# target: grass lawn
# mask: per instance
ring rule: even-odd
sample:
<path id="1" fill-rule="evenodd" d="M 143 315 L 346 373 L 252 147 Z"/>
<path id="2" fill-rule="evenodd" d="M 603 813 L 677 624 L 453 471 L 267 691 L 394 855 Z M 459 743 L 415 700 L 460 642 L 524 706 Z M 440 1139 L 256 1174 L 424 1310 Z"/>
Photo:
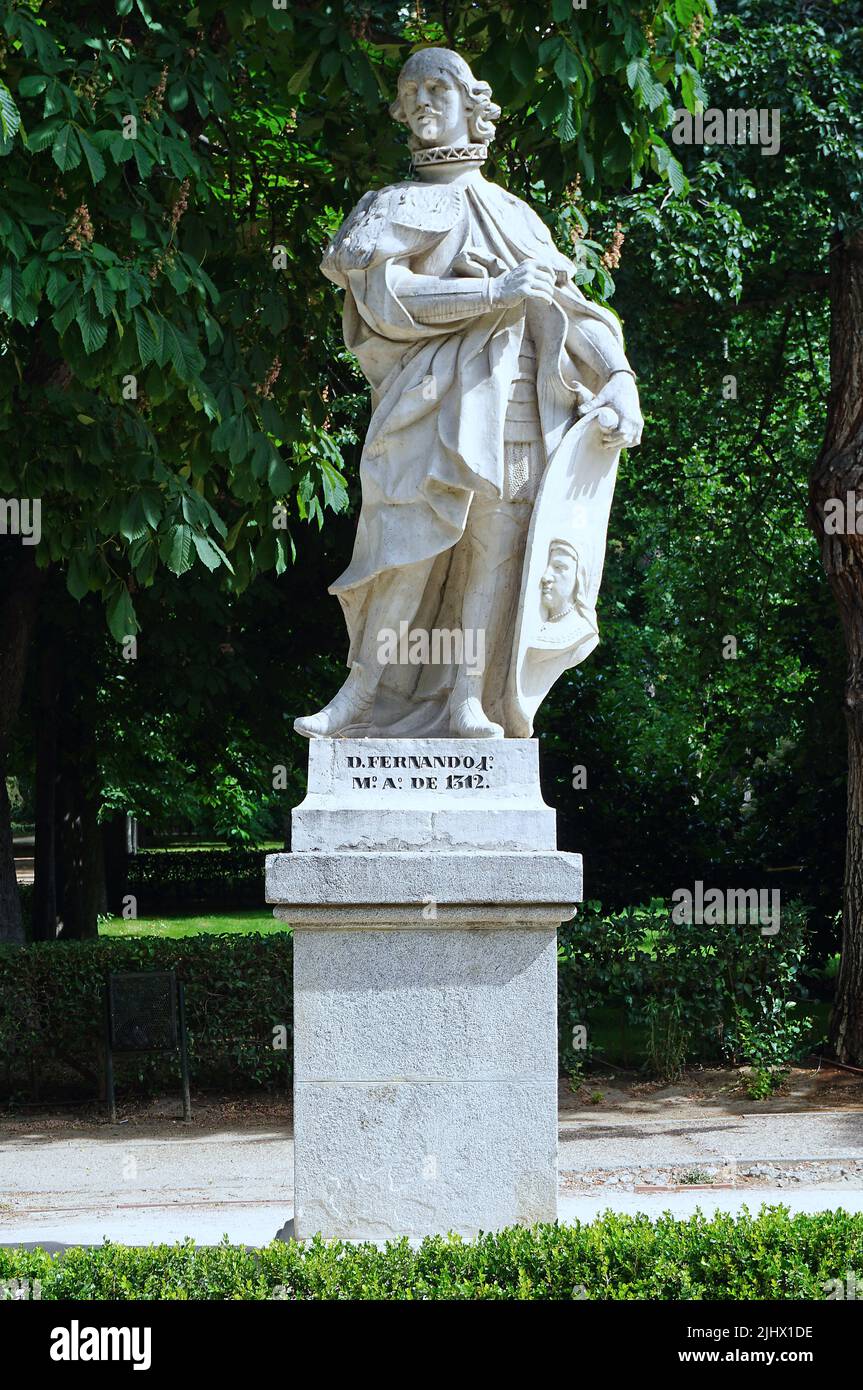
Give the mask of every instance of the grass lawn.
<path id="1" fill-rule="evenodd" d="M 210 912 L 150 918 L 126 919 L 119 917 L 99 920 L 99 936 L 127 937 L 134 936 L 152 936 L 178 938 L 200 934 L 237 933 L 243 934 L 284 932 L 290 930 L 288 925 L 273 918 L 271 909 L 254 909 L 223 914 Z"/>

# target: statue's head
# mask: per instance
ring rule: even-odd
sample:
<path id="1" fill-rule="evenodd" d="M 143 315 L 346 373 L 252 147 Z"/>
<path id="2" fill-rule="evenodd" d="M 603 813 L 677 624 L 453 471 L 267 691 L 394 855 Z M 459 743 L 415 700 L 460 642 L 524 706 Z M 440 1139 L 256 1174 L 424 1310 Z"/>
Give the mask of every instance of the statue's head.
<path id="1" fill-rule="evenodd" d="M 547 618 L 552 619 L 561 616 L 574 605 L 578 583 L 578 570 L 579 558 L 578 553 L 570 543 L 562 539 L 555 539 L 550 543 L 547 564 L 540 582 L 542 598 Z"/>
<path id="2" fill-rule="evenodd" d="M 398 96 L 389 109 L 393 118 L 407 125 L 411 131 L 410 144 L 412 149 L 473 143 L 487 143 L 494 138 L 495 122 L 501 114 L 500 107 L 493 102 L 490 85 L 476 79 L 464 59 L 454 51 L 441 48 L 427 48 L 415 52 L 403 66 L 398 81 Z"/>

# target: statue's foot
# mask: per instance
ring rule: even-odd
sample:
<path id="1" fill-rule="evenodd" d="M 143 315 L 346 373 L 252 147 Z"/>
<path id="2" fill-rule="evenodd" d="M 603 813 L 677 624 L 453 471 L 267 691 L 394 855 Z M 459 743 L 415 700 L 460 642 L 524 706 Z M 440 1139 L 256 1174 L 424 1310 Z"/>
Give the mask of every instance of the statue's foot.
<path id="1" fill-rule="evenodd" d="M 479 699 L 473 696 L 456 703 L 450 713 L 450 731 L 459 737 L 472 738 L 504 738 L 504 730 L 501 725 L 489 720 L 485 714 Z"/>
<path id="2" fill-rule="evenodd" d="M 293 727 L 296 732 L 307 738 L 330 737 L 337 736 L 343 729 L 356 724 L 364 724 L 370 721 L 374 704 L 375 694 L 368 695 L 350 678 L 332 700 L 320 711 L 312 715 L 295 719 Z"/>

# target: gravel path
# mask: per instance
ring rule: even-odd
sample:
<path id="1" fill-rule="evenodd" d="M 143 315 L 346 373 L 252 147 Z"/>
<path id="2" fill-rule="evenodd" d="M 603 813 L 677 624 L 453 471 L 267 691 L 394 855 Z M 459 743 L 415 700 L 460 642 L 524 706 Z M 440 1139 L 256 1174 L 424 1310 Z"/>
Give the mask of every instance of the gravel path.
<path id="1" fill-rule="evenodd" d="M 200 1119 L 188 1126 L 153 1114 L 133 1116 L 130 1123 L 71 1125 L 33 1117 L 0 1127 L 0 1243 L 98 1243 L 105 1237 L 132 1244 L 192 1238 L 210 1244 L 227 1235 L 234 1241 L 253 1245 L 270 1240 L 293 1212 L 293 1143 L 288 1106 L 264 1122 L 237 1115 L 229 1124 Z M 585 1219 L 607 1208 L 687 1214 L 698 1206 L 706 1211 L 781 1201 L 798 1211 L 837 1207 L 863 1211 L 863 1110 L 851 1107 L 819 1110 L 741 1113 L 737 1108 L 678 1097 L 629 1097 L 614 1108 L 583 1106 L 570 1094 L 560 1115 L 560 1219 Z"/>

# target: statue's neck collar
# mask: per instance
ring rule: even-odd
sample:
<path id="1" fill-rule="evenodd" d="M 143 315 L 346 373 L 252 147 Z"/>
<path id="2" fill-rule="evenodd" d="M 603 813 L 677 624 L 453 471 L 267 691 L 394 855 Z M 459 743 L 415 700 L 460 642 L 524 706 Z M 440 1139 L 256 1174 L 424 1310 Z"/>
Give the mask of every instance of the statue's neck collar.
<path id="1" fill-rule="evenodd" d="M 461 164 L 466 165 L 481 165 L 488 156 L 488 145 L 484 143 L 472 143 L 459 146 L 451 145 L 432 147 L 422 147 L 415 150 L 412 155 L 412 164 L 414 169 L 432 166 Z"/>

